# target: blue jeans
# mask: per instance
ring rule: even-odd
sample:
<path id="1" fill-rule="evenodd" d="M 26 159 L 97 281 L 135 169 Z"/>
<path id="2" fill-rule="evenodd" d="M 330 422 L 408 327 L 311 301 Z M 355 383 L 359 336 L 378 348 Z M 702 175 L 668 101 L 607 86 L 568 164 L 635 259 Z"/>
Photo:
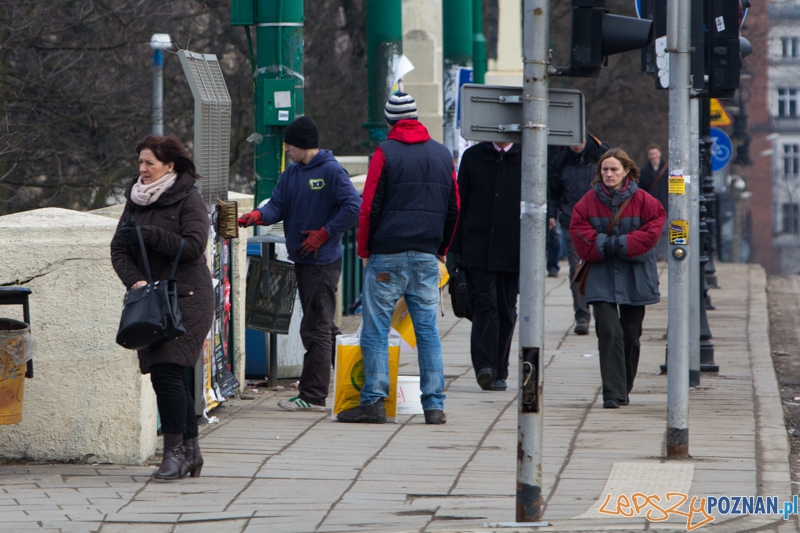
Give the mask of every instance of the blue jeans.
<path id="1" fill-rule="evenodd" d="M 559 263 L 561 255 L 561 244 L 562 238 L 560 225 L 556 224 L 552 229 L 548 230 L 547 237 L 547 270 L 558 272 L 560 268 Z"/>
<path id="2" fill-rule="evenodd" d="M 365 270 L 362 300 L 362 319 L 361 346 L 363 358 L 365 382 L 360 394 L 362 405 L 371 404 L 389 395 L 388 338 L 391 319 L 397 302 L 401 297 L 405 297 L 416 335 L 420 378 L 421 402 L 424 410 L 443 409 L 445 396 L 442 392 L 444 385 L 442 354 L 437 322 L 439 297 L 438 284 L 438 264 L 435 255 L 414 251 L 393 254 L 375 254 L 371 256 Z"/>

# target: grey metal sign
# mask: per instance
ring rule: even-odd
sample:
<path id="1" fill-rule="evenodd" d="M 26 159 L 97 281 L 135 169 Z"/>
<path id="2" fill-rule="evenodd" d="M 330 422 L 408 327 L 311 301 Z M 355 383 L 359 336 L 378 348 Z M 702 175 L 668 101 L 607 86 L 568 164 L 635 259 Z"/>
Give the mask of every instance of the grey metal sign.
<path id="1" fill-rule="evenodd" d="M 522 102 L 522 87 L 496 86 L 477 84 L 464 84 L 461 90 L 461 136 L 467 140 L 505 142 L 521 142 Z M 584 97 L 580 91 L 565 89 L 549 89 L 548 130 L 548 144 L 556 146 L 569 146 L 580 145 L 585 137 L 585 122 Z"/>

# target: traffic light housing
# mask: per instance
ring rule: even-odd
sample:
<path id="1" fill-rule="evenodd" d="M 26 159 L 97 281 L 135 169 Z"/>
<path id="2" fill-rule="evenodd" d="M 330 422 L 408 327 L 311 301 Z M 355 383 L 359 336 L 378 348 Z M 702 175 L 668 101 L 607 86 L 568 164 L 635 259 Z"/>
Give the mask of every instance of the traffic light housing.
<path id="1" fill-rule="evenodd" d="M 705 28 L 707 32 L 706 49 L 707 72 L 708 77 L 707 86 L 710 97 L 719 98 L 732 98 L 739 85 L 742 62 L 742 58 L 747 56 L 753 50 L 748 40 L 740 36 L 740 30 L 743 10 L 750 6 L 749 0 L 708 0 L 706 5 Z"/>
<path id="2" fill-rule="evenodd" d="M 574 77 L 598 77 L 601 69 L 607 62 L 607 57 L 614 54 L 643 48 L 652 41 L 653 25 L 650 20 L 614 15 L 604 9 L 605 0 L 572 0 L 572 16 L 570 62 L 570 67 L 558 67 L 556 71 L 558 75 Z"/>

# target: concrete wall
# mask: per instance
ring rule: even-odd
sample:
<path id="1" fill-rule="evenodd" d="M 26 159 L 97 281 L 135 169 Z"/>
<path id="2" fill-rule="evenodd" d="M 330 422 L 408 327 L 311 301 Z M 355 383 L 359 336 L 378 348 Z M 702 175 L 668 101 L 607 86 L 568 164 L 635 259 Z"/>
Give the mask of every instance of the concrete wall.
<path id="1" fill-rule="evenodd" d="M 115 339 L 125 289 L 111 266 L 109 246 L 117 221 L 107 217 L 61 209 L 47 208 L 0 217 L 0 285 L 21 285 L 33 290 L 30 298 L 32 335 L 35 340 L 34 379 L 26 380 L 23 419 L 19 425 L 0 426 L 0 457 L 66 461 L 76 459 L 85 461 L 141 464 L 154 453 L 156 438 L 156 410 L 155 397 L 148 378 L 140 374 L 136 354 L 117 345 Z M 0 314 L 22 320 L 21 308 L 16 306 L 0 306 Z"/>

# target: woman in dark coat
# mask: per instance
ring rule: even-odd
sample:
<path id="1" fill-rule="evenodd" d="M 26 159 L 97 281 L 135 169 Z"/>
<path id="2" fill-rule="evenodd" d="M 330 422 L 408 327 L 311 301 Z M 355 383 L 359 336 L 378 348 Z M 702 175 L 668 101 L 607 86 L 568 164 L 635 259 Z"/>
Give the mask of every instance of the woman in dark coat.
<path id="1" fill-rule="evenodd" d="M 646 305 L 659 302 L 658 275 L 656 264 L 655 249 L 666 219 L 666 213 L 658 200 L 638 187 L 639 170 L 623 149 L 615 148 L 605 153 L 599 161 L 593 186 L 573 208 L 570 231 L 578 255 L 590 265 L 585 294 L 586 302 L 593 305 L 603 388 L 603 408 L 615 408 L 628 404 L 638 366 L 640 342 Z M 608 236 L 606 231 L 622 204 L 630 199 Z"/>
<path id="2" fill-rule="evenodd" d="M 145 269 L 135 226 L 140 226 L 153 281 L 167 279 L 182 239 L 185 241 L 176 274 L 179 303 L 186 334 L 153 348 L 138 351 L 140 369 L 143 374 L 149 373 L 156 394 L 164 439 L 164 459 L 155 477 L 159 479 L 180 479 L 191 473 L 192 477 L 199 476 L 203 463 L 198 444 L 198 429 L 194 403 L 185 378 L 187 368 L 193 368 L 199 358 L 214 317 L 214 303 L 211 276 L 205 257 L 210 224 L 205 203 L 194 184 L 199 177 L 190 156 L 177 138 L 148 135 L 137 146 L 140 175 L 129 184 L 125 193 L 127 201 L 111 245 L 112 265 L 127 289 L 134 289 L 146 284 Z"/>

